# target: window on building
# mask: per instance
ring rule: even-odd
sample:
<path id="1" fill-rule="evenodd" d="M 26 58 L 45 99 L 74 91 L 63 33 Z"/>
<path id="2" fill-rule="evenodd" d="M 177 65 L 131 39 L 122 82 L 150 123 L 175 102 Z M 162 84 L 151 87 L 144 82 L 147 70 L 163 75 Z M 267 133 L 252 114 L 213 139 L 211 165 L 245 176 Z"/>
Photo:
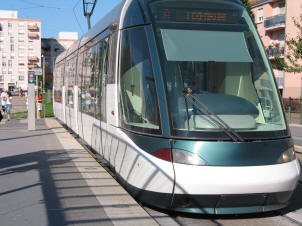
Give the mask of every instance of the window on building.
<path id="1" fill-rule="evenodd" d="M 25 30 L 21 29 L 17 32 L 20 34 L 25 34 Z"/>
<path id="2" fill-rule="evenodd" d="M 21 74 L 18 78 L 19 81 L 24 81 L 24 76 L 22 75 Z"/>
<path id="3" fill-rule="evenodd" d="M 6 58 L 6 53 L 2 53 L 2 58 Z"/>
<path id="4" fill-rule="evenodd" d="M 29 45 L 28 48 L 28 50 L 33 50 L 34 49 L 32 45 Z"/>
<path id="5" fill-rule="evenodd" d="M 23 45 L 19 45 L 18 49 L 19 47 L 19 50 L 24 50 L 25 48 L 25 46 Z"/>
<path id="6" fill-rule="evenodd" d="M 15 54 L 13 53 L 11 53 L 10 58 L 10 59 L 14 59 Z"/>
<path id="7" fill-rule="evenodd" d="M 0 37 L 0 43 L 4 41 L 4 37 Z"/>
<path id="8" fill-rule="evenodd" d="M 12 60 L 8 60 L 8 67 L 12 67 Z"/>
<path id="9" fill-rule="evenodd" d="M 12 28 L 12 23 L 10 22 L 8 22 L 8 27 L 11 28 Z"/>
<path id="10" fill-rule="evenodd" d="M 21 37 L 17 40 L 20 42 L 24 42 L 26 40 L 22 37 Z"/>
<path id="11" fill-rule="evenodd" d="M 3 82 L 4 80 L 4 76 L 2 75 L 0 75 L 0 82 Z"/>
<path id="12" fill-rule="evenodd" d="M 12 43 L 10 46 L 10 50 L 13 51 L 14 51 L 14 45 Z"/>
<path id="13" fill-rule="evenodd" d="M 10 37 L 10 43 L 14 43 L 14 37 Z"/>
<path id="14" fill-rule="evenodd" d="M 24 53 L 19 53 L 19 58 L 24 58 Z"/>
<path id="15" fill-rule="evenodd" d="M 2 67 L 5 67 L 6 66 L 6 62 L 2 62 Z"/>
<path id="16" fill-rule="evenodd" d="M 25 62 L 23 61 L 19 61 L 18 65 L 19 63 L 19 66 L 24 66 L 25 64 Z"/>
<path id="17" fill-rule="evenodd" d="M 18 71 L 19 73 L 23 74 L 25 71 L 25 69 L 23 68 L 19 68 Z"/>
<path id="18" fill-rule="evenodd" d="M 18 26 L 19 24 L 19 27 L 22 27 L 26 24 L 23 22 L 19 22 Z"/>
<path id="19" fill-rule="evenodd" d="M 257 16 L 258 20 L 258 24 L 259 23 L 263 22 L 263 8 L 259 9 L 258 10 L 258 18 Z"/>
<path id="20" fill-rule="evenodd" d="M 8 74 L 12 74 L 12 69 L 9 69 L 8 72 Z"/>
<path id="21" fill-rule="evenodd" d="M 0 50 L 2 50 L 3 52 L 4 46 L 2 45 L 0 45 Z"/>

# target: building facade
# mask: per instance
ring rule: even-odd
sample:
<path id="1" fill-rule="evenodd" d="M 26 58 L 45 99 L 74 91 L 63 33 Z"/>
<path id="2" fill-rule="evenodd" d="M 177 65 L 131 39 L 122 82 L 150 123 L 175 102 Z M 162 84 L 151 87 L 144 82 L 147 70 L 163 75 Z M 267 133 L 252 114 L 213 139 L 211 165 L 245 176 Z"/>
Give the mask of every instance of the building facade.
<path id="1" fill-rule="evenodd" d="M 28 84 L 28 70 L 32 69 L 32 68 L 41 66 L 41 21 L 37 19 L 19 19 L 17 11 L 12 11 L 0 10 L 0 21 L 2 29 L 0 32 L 0 88 L 10 90 L 22 87 L 22 89 L 27 90 Z"/>
<path id="2" fill-rule="evenodd" d="M 45 57 L 45 63 L 50 69 L 51 73 L 53 73 L 54 65 L 57 56 L 68 48 L 78 39 L 78 33 L 76 32 L 59 32 L 59 36 L 58 39 L 50 38 L 42 38 L 42 56 Z"/>
<path id="3" fill-rule="evenodd" d="M 259 33 L 261 37 L 268 56 L 272 64 L 274 63 L 274 57 L 276 53 L 279 53 L 280 57 L 284 58 L 285 55 L 288 51 L 285 40 L 289 38 L 296 38 L 298 34 L 298 28 L 294 24 L 293 17 L 299 20 L 300 16 L 302 13 L 302 0 L 249 0 L 252 6 L 252 10 L 255 16 L 255 21 Z M 302 97 L 302 73 L 289 73 L 279 70 L 274 70 L 275 75 L 281 95 L 285 98 L 298 98 Z"/>

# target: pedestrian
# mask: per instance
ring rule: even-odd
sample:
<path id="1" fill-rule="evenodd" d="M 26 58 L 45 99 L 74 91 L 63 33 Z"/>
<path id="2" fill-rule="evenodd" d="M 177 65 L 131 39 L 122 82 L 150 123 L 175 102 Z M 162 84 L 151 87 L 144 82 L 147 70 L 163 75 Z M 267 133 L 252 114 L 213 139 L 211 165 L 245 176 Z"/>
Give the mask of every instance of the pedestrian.
<path id="1" fill-rule="evenodd" d="M 11 118 L 10 117 L 12 105 L 12 96 L 10 91 L 8 91 L 7 94 L 6 109 L 7 119 L 9 122 Z"/>
<path id="2" fill-rule="evenodd" d="M 3 113 L 5 114 L 7 101 L 7 90 L 4 90 L 1 94 L 1 104 Z"/>
<path id="3" fill-rule="evenodd" d="M 40 92 L 39 91 L 38 96 L 36 99 L 37 107 L 37 113 L 38 111 L 37 118 L 39 119 L 41 118 L 41 114 L 42 108 L 43 98 Z"/>
<path id="4" fill-rule="evenodd" d="M 23 90 L 20 86 L 19 92 L 19 96 L 21 96 L 22 98 L 23 94 Z"/>

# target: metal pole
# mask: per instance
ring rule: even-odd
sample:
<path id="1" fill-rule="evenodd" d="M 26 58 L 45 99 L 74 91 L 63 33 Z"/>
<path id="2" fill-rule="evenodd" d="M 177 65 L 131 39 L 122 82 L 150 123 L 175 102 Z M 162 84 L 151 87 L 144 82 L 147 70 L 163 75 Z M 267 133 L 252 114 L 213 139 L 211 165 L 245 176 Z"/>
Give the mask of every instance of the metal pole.
<path id="1" fill-rule="evenodd" d="M 46 56 L 42 55 L 43 59 L 43 85 L 42 90 L 46 89 L 45 88 L 45 57 Z"/>
<path id="2" fill-rule="evenodd" d="M 288 107 L 289 111 L 289 123 L 291 123 L 291 107 L 292 99 L 293 98 L 289 97 L 289 109 Z"/>
<path id="3" fill-rule="evenodd" d="M 85 0 L 83 0 L 83 13 L 86 18 L 87 18 L 88 26 L 88 31 L 91 27 L 90 18 L 93 13 L 95 6 L 97 2 L 97 0 L 95 0 L 92 2 L 85 2 Z M 89 6 L 92 5 L 90 10 L 89 11 Z"/>
<path id="4" fill-rule="evenodd" d="M 91 27 L 90 18 L 90 14 L 88 14 L 86 15 L 88 26 L 88 31 Z"/>
<path id="5" fill-rule="evenodd" d="M 35 89 L 34 84 L 28 84 L 28 94 L 27 98 L 28 106 L 28 130 L 35 130 Z"/>
<path id="6" fill-rule="evenodd" d="M 302 124 L 302 100 L 300 96 L 300 124 Z"/>

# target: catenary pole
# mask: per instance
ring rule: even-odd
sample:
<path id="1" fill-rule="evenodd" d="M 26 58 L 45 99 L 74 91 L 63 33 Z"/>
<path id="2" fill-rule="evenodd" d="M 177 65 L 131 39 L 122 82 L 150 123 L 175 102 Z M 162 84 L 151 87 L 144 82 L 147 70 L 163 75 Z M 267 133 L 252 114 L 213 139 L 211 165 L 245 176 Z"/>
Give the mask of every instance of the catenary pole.
<path id="1" fill-rule="evenodd" d="M 84 16 L 87 18 L 88 27 L 88 31 L 91 27 L 91 25 L 90 20 L 91 16 L 93 13 L 95 6 L 97 2 L 97 0 L 89 1 L 83 0 L 83 12 Z M 91 6 L 90 10 L 89 7 L 89 6 Z"/>

